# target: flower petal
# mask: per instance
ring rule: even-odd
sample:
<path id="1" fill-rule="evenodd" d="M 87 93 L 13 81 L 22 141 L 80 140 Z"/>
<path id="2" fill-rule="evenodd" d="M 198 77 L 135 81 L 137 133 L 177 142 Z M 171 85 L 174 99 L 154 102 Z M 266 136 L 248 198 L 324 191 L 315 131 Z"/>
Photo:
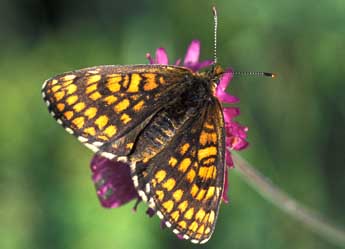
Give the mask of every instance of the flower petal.
<path id="1" fill-rule="evenodd" d="M 168 57 L 166 50 L 163 48 L 158 48 L 156 51 L 156 59 L 155 57 L 156 61 L 154 61 L 158 64 L 168 65 L 169 64 Z"/>
<path id="2" fill-rule="evenodd" d="M 193 70 L 192 71 L 196 72 L 197 71 L 201 69 L 209 66 L 213 64 L 213 61 L 211 60 L 205 60 L 205 61 L 197 63 L 192 65 L 188 65 L 189 68 Z"/>
<path id="3" fill-rule="evenodd" d="M 187 50 L 187 51 L 186 55 L 184 59 L 184 66 L 189 67 L 195 65 L 197 62 L 198 64 L 200 53 L 200 41 L 198 40 L 193 40 L 190 44 Z"/>
<path id="4" fill-rule="evenodd" d="M 234 166 L 233 160 L 232 159 L 231 152 L 227 149 L 226 148 L 225 157 L 225 161 L 227 166 L 231 168 L 235 167 Z"/>
<path id="5" fill-rule="evenodd" d="M 216 91 L 216 95 L 221 102 L 230 103 L 235 103 L 239 102 L 239 99 L 237 97 L 230 95 L 226 92 L 226 89 L 231 80 L 233 76 L 233 72 L 232 69 L 229 69 L 225 71 L 225 73 L 221 76 L 220 81 L 217 87 Z"/>
<path id="6" fill-rule="evenodd" d="M 132 199 L 139 198 L 136 191 L 130 176 L 130 169 L 128 165 L 120 162 L 112 161 L 97 155 L 95 155 L 91 162 L 92 178 L 95 184 L 97 192 L 98 197 L 103 207 L 109 208 L 113 208 L 118 207 L 132 200 Z"/>
<path id="7" fill-rule="evenodd" d="M 226 123 L 232 122 L 232 119 L 240 114 L 240 112 L 239 108 L 235 107 L 224 107 L 223 109 L 224 119 Z"/>

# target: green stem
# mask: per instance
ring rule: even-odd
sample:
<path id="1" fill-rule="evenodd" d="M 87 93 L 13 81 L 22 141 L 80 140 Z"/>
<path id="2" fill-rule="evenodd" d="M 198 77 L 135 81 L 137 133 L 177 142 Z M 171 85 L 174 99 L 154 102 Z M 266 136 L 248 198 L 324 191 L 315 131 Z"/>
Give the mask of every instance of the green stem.
<path id="1" fill-rule="evenodd" d="M 257 191 L 266 199 L 291 216 L 302 223 L 320 236 L 332 243 L 345 248 L 345 230 L 327 220 L 316 212 L 306 207 L 288 195 L 282 190 L 273 184 L 270 180 L 266 178 L 244 159 L 236 153 L 232 152 L 235 168 L 247 183 Z"/>

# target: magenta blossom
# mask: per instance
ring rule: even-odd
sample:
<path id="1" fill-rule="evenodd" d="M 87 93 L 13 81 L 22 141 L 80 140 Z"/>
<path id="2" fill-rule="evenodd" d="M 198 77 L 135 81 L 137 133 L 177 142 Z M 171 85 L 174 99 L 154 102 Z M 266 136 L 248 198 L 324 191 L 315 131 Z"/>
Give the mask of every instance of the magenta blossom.
<path id="1" fill-rule="evenodd" d="M 126 203 L 135 198 L 140 199 L 136 191 L 130 176 L 130 170 L 127 164 L 109 160 L 97 155 L 95 155 L 91 162 L 91 167 L 93 174 L 92 178 L 96 186 L 97 194 L 103 207 L 110 208 L 114 208 Z M 241 150 L 249 146 L 246 140 L 248 128 L 241 125 L 232 120 L 239 115 L 239 109 L 235 107 L 223 107 L 226 135 L 226 147 L 231 150 Z M 183 66 L 189 68 L 195 72 L 213 64 L 213 61 L 207 60 L 199 62 L 200 50 L 200 41 L 194 39 L 189 46 L 185 57 L 183 61 Z M 233 76 L 233 71 L 228 68 L 221 77 L 215 93 L 215 96 L 223 103 L 237 103 L 239 99 L 226 93 L 226 89 Z M 168 65 L 169 61 L 168 56 L 164 48 L 158 48 L 153 59 L 149 53 L 146 56 L 151 64 L 161 64 Z M 225 177 L 223 197 L 223 201 L 227 203 L 228 199 L 227 195 L 228 189 L 228 167 L 234 167 L 230 151 L 227 149 L 225 157 L 226 164 L 229 166 L 225 168 Z M 176 61 L 175 65 L 180 65 L 180 59 Z M 147 213 L 152 215 L 150 208 Z"/>

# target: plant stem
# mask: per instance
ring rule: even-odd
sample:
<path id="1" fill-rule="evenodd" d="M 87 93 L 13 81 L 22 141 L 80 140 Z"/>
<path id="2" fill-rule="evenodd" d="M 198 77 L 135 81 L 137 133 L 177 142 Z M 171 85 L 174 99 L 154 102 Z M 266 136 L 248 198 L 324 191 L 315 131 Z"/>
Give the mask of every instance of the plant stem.
<path id="1" fill-rule="evenodd" d="M 302 223 L 320 236 L 332 243 L 345 248 L 345 230 L 327 220 L 316 212 L 306 207 L 288 195 L 259 172 L 244 159 L 236 153 L 231 151 L 236 169 L 247 183 L 263 196 L 263 197 L 294 218 Z"/>

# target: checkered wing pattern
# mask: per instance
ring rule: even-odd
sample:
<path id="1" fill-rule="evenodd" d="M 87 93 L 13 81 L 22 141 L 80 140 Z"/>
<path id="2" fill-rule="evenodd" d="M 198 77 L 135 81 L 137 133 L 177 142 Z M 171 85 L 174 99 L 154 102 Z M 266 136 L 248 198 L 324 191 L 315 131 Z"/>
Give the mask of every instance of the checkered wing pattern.
<path id="1" fill-rule="evenodd" d="M 178 105 L 173 106 L 155 116 L 143 131 L 132 157 L 133 162 L 131 166 L 132 177 L 139 194 L 158 215 L 176 234 L 195 243 L 205 243 L 211 236 L 214 230 L 223 190 L 224 176 L 224 156 L 225 144 L 224 123 L 221 107 L 217 99 L 212 97 L 212 101 L 208 101 L 196 109 L 185 107 L 184 112 L 178 112 Z M 154 136 L 150 136 L 151 128 L 156 126 Z M 144 160 L 140 160 L 143 154 L 147 155 Z"/>
<path id="2" fill-rule="evenodd" d="M 184 87 L 187 78 L 192 76 L 192 72 L 187 68 L 159 65 L 134 65 L 132 66 L 100 66 L 73 71 L 59 75 L 47 80 L 43 85 L 42 94 L 51 114 L 68 132 L 76 136 L 87 147 L 107 158 L 112 159 L 118 156 L 125 156 L 129 154 L 133 147 L 136 138 L 140 132 L 160 108 L 171 101 Z"/>

